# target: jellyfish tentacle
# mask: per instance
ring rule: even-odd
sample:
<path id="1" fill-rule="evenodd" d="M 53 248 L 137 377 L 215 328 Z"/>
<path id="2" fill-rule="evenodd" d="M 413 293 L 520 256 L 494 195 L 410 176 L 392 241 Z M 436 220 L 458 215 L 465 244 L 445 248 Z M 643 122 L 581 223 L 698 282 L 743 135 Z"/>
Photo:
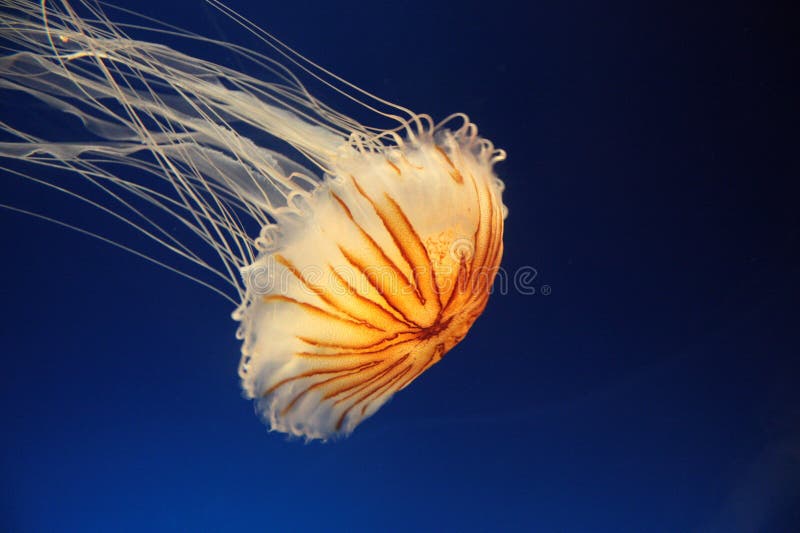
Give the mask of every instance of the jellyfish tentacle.
<path id="1" fill-rule="evenodd" d="M 91 189 L 88 195 L 55 179 L 19 174 L 102 210 L 153 240 L 194 268 L 207 269 L 218 285 L 222 278 L 240 305 L 232 316 L 241 323 L 236 335 L 242 342 L 239 372 L 244 390 L 273 429 L 313 440 L 347 435 L 398 391 L 405 388 L 458 344 L 487 305 L 492 283 L 503 254 L 503 187 L 492 166 L 507 155 L 481 136 L 465 114 L 454 114 L 441 122 L 376 97 L 317 65 L 217 0 L 210 4 L 265 43 L 265 53 L 206 38 L 146 18 L 121 28 L 110 21 L 93 0 L 3 0 L 0 31 L 16 53 L 0 58 L 0 91 L 23 91 L 56 111 L 77 117 L 94 140 L 50 139 L 1 121 L 0 130 L 14 141 L 0 143 L 0 157 L 79 175 Z M 147 31 L 224 48 L 265 75 L 265 80 L 126 34 Z M 303 82 L 309 80 L 362 106 L 388 125 L 366 125 L 338 111 L 311 94 Z M 190 245 L 169 230 L 175 223 L 194 240 Z M 274 144 L 295 150 L 290 157 L 275 150 Z M 117 172 L 120 166 L 134 171 L 131 178 Z"/>

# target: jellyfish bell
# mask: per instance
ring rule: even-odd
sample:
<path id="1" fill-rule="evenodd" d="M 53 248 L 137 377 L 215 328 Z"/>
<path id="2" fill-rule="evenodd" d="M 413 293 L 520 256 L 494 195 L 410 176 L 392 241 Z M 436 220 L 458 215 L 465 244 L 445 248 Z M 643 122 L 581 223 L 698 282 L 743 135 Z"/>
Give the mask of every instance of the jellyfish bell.
<path id="1" fill-rule="evenodd" d="M 484 309 L 503 253 L 503 187 L 492 167 L 506 155 L 481 136 L 465 115 L 455 115 L 440 123 L 374 97 L 313 64 L 220 3 L 210 2 L 298 69 L 377 114 L 397 121 L 392 129 L 371 128 L 341 114 L 311 96 L 293 72 L 272 57 L 204 38 L 254 63 L 279 81 L 264 81 L 161 45 L 129 38 L 91 2 L 79 2 L 92 15 L 87 22 L 68 2 L 36 4 L 13 0 L 0 8 L 9 11 L 0 24 L 19 52 L 0 59 L 0 88 L 26 92 L 56 109 L 76 115 L 101 142 L 42 139 L 3 122 L 1 128 L 17 139 L 0 145 L 0 156 L 74 171 L 117 200 L 125 193 L 168 213 L 213 249 L 219 260 L 217 267 L 182 244 L 124 197 L 126 213 L 89 201 L 226 282 L 233 291 L 242 349 L 239 373 L 246 396 L 253 399 L 273 430 L 313 439 L 346 435 L 459 343 Z M 163 180 L 173 193 L 118 177 L 113 168 L 121 163 Z M 242 133 L 250 128 L 288 145 L 306 160 L 301 162 Z M 71 194 L 58 183 L 27 174 L 29 179 Z M 162 25 L 159 30 L 196 40 L 200 37 Z M 254 236 L 247 232 L 244 219 L 260 228 Z"/>
<path id="2" fill-rule="evenodd" d="M 248 292 L 237 316 L 242 322 L 243 354 L 240 375 L 247 395 L 256 399 L 273 429 L 319 438 L 349 431 L 441 358 L 464 337 L 488 301 L 490 285 L 502 255 L 503 213 L 499 188 L 491 171 L 496 152 L 466 125 L 454 132 L 443 129 L 423 135 L 411 143 L 375 153 L 343 149 L 331 162 L 332 172 L 306 200 L 302 219 L 277 219 L 286 232 L 242 272 Z M 265 287 L 254 282 L 259 272 L 271 272 L 271 284 Z"/>

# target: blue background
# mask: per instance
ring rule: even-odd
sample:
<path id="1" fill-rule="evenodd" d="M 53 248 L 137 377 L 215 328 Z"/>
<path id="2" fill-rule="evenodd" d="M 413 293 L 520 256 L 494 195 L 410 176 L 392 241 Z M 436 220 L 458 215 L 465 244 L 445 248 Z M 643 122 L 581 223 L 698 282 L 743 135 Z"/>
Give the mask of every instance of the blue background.
<path id="1" fill-rule="evenodd" d="M 464 342 L 343 442 L 306 444 L 268 433 L 241 395 L 236 374 L 239 350 L 229 304 L 193 284 L 103 243 L 0 209 L 0 313 L 0 531 L 270 531 L 307 530 L 783 532 L 800 530 L 800 412 L 798 317 L 797 90 L 787 68 L 799 59 L 790 45 L 789 15 L 750 3 L 608 2 L 376 2 L 357 4 L 295 0 L 287 3 L 232 1 L 232 6 L 344 78 L 411 109 L 438 117 L 464 110 L 509 158 L 496 169 L 507 185 L 506 270 L 534 267 L 536 295 L 496 294 Z M 199 1 L 146 1 L 133 8 L 197 32 L 254 46 L 238 29 Z M 3 202 L 54 214 L 99 231 L 106 227 L 103 219 L 5 175 L 0 182 Z M 17 114 L 30 101 L 4 93 L 2 113 Z M 226 63 L 231 56 L 188 47 L 183 50 Z"/>

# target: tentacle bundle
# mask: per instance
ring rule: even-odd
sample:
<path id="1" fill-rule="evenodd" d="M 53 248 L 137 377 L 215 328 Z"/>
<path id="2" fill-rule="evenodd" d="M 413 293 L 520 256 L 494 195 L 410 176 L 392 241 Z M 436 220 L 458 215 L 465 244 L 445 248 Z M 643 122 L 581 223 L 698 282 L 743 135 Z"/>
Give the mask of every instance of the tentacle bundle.
<path id="1" fill-rule="evenodd" d="M 161 25 L 151 30 L 215 44 L 262 68 L 272 81 L 264 81 L 154 43 L 132 39 L 107 19 L 95 1 L 74 1 L 91 16 L 82 19 L 68 1 L 34 3 L 21 0 L 0 0 L 2 39 L 17 52 L 0 58 L 0 90 L 26 92 L 57 110 L 77 116 L 96 140 L 44 139 L 0 120 L 0 128 L 12 142 L 0 142 L 0 157 L 72 171 L 108 196 L 107 204 L 82 196 L 59 181 L 4 168 L 9 172 L 77 198 L 122 221 L 225 282 L 235 294 L 225 296 L 240 305 L 234 314 L 243 343 L 239 372 L 246 396 L 253 398 L 272 429 L 299 436 L 324 439 L 348 433 L 460 342 L 486 305 L 503 252 L 503 187 L 492 166 L 506 155 L 480 136 L 465 115 L 454 115 L 441 124 L 384 101 L 318 67 L 215 0 L 208 1 L 301 71 L 398 126 L 388 129 L 370 128 L 332 109 L 308 93 L 295 74 L 272 57 Z M 187 228 L 218 256 L 216 266 L 149 216 L 144 206 L 157 209 Z M 120 164 L 138 170 L 140 179 L 121 178 L 117 172 Z M 275 149 L 275 142 L 292 147 L 302 158 L 291 158 Z M 183 273 L 222 294 L 222 288 Z M 154 176 L 165 186 L 152 185 Z"/>

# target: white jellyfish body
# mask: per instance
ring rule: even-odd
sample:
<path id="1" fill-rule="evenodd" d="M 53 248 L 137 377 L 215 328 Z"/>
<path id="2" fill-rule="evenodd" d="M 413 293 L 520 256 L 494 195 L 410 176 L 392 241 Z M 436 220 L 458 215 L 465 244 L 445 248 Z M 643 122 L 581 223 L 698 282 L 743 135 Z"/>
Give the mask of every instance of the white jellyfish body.
<path id="1" fill-rule="evenodd" d="M 487 302 L 490 284 L 501 258 L 503 217 L 498 183 L 490 179 L 491 151 L 465 130 L 443 133 L 437 141 L 430 139 L 386 153 L 343 153 L 335 164 L 336 178 L 329 177 L 306 199 L 307 215 L 278 221 L 282 231 L 273 246 L 242 272 L 248 291 L 242 311 L 243 358 L 240 372 L 247 395 L 258 400 L 273 429 L 317 438 L 350 431 L 364 418 L 373 413 L 395 392 L 406 386 L 462 339 Z"/>
<path id="2" fill-rule="evenodd" d="M 503 223 L 506 213 L 493 164 L 504 157 L 466 118 L 453 130 L 375 98 L 335 78 L 262 33 L 266 44 L 336 90 L 349 87 L 352 98 L 377 112 L 376 104 L 390 107 L 381 114 L 399 121 L 395 129 L 379 130 L 364 126 L 313 99 L 290 71 L 269 57 L 216 42 L 259 65 L 280 81 L 269 83 L 162 46 L 128 38 L 90 3 L 82 3 L 96 18 L 88 23 L 66 2 L 39 5 L 13 0 L 0 7 L 7 11 L 0 26 L 20 52 L 0 59 L 0 89 L 25 91 L 61 111 L 76 115 L 101 140 L 89 142 L 41 139 L 3 122 L 0 126 L 17 140 L 0 144 L 0 156 L 73 170 L 116 199 L 123 195 L 128 211 L 111 213 L 233 287 L 243 351 L 239 370 L 244 390 L 275 430 L 312 439 L 347 434 L 456 345 L 484 309 L 502 254 Z M 126 198 L 130 197 L 167 212 L 212 248 L 220 258 L 216 266 L 173 239 L 167 231 Z M 117 177 L 112 166 L 121 163 L 167 182 L 173 193 Z M 250 127 L 294 148 L 308 160 L 297 162 L 239 131 Z M 216 6 L 251 30 L 249 23 L 220 4 Z M 43 185 L 61 189 L 61 184 L 27 175 Z M 245 227 L 261 228 L 254 236 Z"/>

